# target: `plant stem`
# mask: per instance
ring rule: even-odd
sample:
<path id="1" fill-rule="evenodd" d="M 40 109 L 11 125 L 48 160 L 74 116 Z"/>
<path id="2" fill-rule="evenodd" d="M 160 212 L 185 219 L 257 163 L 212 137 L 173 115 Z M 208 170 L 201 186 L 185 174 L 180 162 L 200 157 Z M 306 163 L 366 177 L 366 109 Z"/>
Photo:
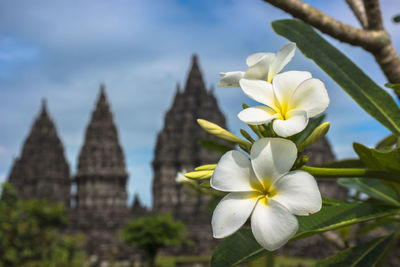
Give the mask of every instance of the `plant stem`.
<path id="1" fill-rule="evenodd" d="M 382 179 L 395 182 L 400 183 L 400 174 L 391 173 L 384 171 L 367 169 L 363 168 L 324 168 L 307 166 L 303 166 L 299 169 L 307 172 L 316 177 L 321 178 L 347 177 L 362 177 L 369 178 Z"/>

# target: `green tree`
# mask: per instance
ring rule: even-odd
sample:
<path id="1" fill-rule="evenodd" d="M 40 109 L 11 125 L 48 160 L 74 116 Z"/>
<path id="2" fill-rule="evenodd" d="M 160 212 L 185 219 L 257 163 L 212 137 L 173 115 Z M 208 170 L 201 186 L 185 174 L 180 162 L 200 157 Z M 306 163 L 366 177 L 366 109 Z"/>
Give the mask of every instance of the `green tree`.
<path id="1" fill-rule="evenodd" d="M 177 246 L 187 242 L 185 237 L 186 229 L 185 225 L 179 221 L 174 221 L 171 215 L 167 213 L 167 214 L 158 215 L 146 217 L 143 217 L 133 221 L 125 226 L 121 233 L 121 237 L 127 244 L 135 247 L 145 252 L 149 265 L 154 267 L 155 257 L 160 249 L 171 246 Z"/>
<path id="2" fill-rule="evenodd" d="M 71 266 L 82 266 L 85 258 L 84 253 L 78 250 L 78 245 L 82 238 L 81 236 L 76 236 L 61 235 L 58 230 L 65 225 L 67 221 L 64 206 L 60 204 L 52 205 L 43 200 L 33 200 L 25 201 L 17 199 L 15 192 L 10 184 L 4 184 L 2 194 L 0 201 L 0 267 L 5 266 L 27 266 L 31 267 L 42 266 L 56 267 Z"/>

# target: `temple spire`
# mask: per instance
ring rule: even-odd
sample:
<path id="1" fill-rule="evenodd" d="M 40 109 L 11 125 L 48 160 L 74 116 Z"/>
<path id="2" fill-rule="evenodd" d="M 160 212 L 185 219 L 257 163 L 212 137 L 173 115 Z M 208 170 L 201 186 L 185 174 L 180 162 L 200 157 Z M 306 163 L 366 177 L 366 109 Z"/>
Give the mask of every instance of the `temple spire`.
<path id="1" fill-rule="evenodd" d="M 200 70 L 198 57 L 195 53 L 192 56 L 191 66 L 187 79 L 184 91 L 186 93 L 192 94 L 196 95 L 196 97 L 200 95 L 206 91 L 201 71 Z"/>
<path id="2" fill-rule="evenodd" d="M 86 132 L 85 141 L 80 153 L 79 157 L 78 172 L 77 176 L 88 174 L 93 175 L 108 175 L 106 174 L 126 176 L 125 161 L 122 149 L 119 143 L 117 129 L 114 122 L 113 115 L 110 109 L 107 98 L 104 85 L 101 85 L 97 101 L 88 126 Z"/>
<path id="3" fill-rule="evenodd" d="M 148 210 L 147 209 L 141 202 L 138 194 L 136 192 L 134 198 L 134 199 L 131 210 L 132 214 L 135 217 L 133 218 L 137 218 L 148 214 Z"/>
<path id="4" fill-rule="evenodd" d="M 127 201 L 126 184 L 128 175 L 125 168 L 125 160 L 121 145 L 120 145 L 117 131 L 107 98 L 104 85 L 101 84 L 96 104 L 86 131 L 85 139 L 79 155 L 78 166 L 78 170 L 75 179 L 78 188 L 77 201 L 77 208 L 95 211 L 108 212 L 126 212 L 127 208 Z"/>
<path id="5" fill-rule="evenodd" d="M 39 198 L 47 199 L 52 202 L 61 202 L 68 206 L 70 198 L 70 185 L 69 166 L 65 158 L 63 145 L 57 133 L 55 125 L 48 112 L 47 107 L 46 100 L 43 98 L 40 111 L 34 122 L 30 132 L 23 145 L 21 156 L 15 160 L 8 179 L 16 188 L 18 196 L 24 199 Z"/>
<path id="6" fill-rule="evenodd" d="M 97 105 L 108 105 L 107 100 L 105 89 L 105 85 L 103 83 L 101 84 L 100 85 L 99 96 L 98 98 Z"/>
<path id="7" fill-rule="evenodd" d="M 46 98 L 42 98 L 41 107 L 40 117 L 49 117 L 47 109 L 47 100 Z"/>
<path id="8" fill-rule="evenodd" d="M 76 229 L 88 236 L 85 246 L 89 249 L 95 248 L 97 253 L 101 255 L 105 255 L 112 249 L 116 247 L 121 248 L 122 244 L 117 240 L 116 236 L 121 227 L 126 224 L 130 217 L 127 202 L 127 194 L 126 187 L 128 176 L 125 167 L 125 160 L 122 148 L 119 142 L 118 133 L 110 106 L 104 85 L 102 84 L 99 91 L 95 106 L 88 125 L 86 131 L 84 143 L 80 151 L 78 163 L 78 169 L 74 180 L 77 188 L 76 201 L 76 208 L 70 218 L 72 229 Z"/>
<path id="9" fill-rule="evenodd" d="M 216 139 L 201 129 L 198 125 L 196 120 L 199 118 L 207 119 L 226 128 L 224 116 L 220 110 L 215 97 L 207 92 L 199 66 L 199 60 L 197 56 L 193 54 L 184 92 L 176 95 L 172 105 L 165 116 L 164 127 L 160 132 L 158 136 L 153 163 L 154 172 L 153 189 L 153 198 L 154 208 L 156 212 L 172 212 L 177 218 L 181 219 L 185 222 L 206 221 L 210 218 L 205 213 L 200 211 L 207 201 L 207 197 L 202 197 L 199 199 L 188 197 L 188 192 L 176 185 L 175 179 L 177 172 L 183 169 L 190 170 L 199 165 L 206 164 L 218 161 L 218 156 L 210 152 L 199 146 L 199 140 L 204 139 Z"/>
<path id="10" fill-rule="evenodd" d="M 198 56 L 195 52 L 192 56 L 191 61 L 192 59 L 192 65 L 195 65 L 196 64 L 197 66 L 198 62 Z"/>

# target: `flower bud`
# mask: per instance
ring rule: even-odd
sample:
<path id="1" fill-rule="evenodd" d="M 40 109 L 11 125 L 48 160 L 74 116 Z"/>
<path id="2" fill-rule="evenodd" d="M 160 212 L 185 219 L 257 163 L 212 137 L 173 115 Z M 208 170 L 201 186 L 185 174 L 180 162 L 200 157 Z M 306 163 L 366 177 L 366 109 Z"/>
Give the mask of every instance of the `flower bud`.
<path id="1" fill-rule="evenodd" d="M 324 123 L 323 123 L 314 129 L 314 130 L 307 138 L 298 148 L 299 151 L 303 151 L 305 147 L 309 146 L 315 143 L 324 137 L 327 133 L 330 127 L 330 122 L 326 122 Z"/>
<path id="2" fill-rule="evenodd" d="M 208 181 L 204 181 L 206 182 L 201 183 L 200 186 L 206 188 L 211 188 L 210 182 Z"/>
<path id="3" fill-rule="evenodd" d="M 217 164 L 209 164 L 205 165 L 199 166 L 194 169 L 196 171 L 214 170 L 216 168 Z"/>
<path id="4" fill-rule="evenodd" d="M 247 142 L 247 141 L 242 139 L 219 126 L 206 120 L 200 119 L 196 120 L 200 126 L 206 131 L 222 139 L 230 141 L 236 143 L 241 144 L 249 148 L 251 147 L 251 143 Z"/>
<path id="5" fill-rule="evenodd" d="M 197 171 L 185 173 L 184 175 L 186 178 L 195 179 L 210 179 L 214 172 L 215 171 L 206 170 L 208 171 Z"/>

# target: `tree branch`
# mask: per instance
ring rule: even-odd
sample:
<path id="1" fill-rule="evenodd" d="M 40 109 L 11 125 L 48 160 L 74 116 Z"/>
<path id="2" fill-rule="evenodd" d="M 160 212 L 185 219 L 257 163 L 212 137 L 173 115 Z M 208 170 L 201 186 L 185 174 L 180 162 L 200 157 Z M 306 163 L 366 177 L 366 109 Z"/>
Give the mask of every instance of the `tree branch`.
<path id="1" fill-rule="evenodd" d="M 363 0 L 346 0 L 346 2 L 360 23 L 363 29 L 369 28 L 368 27 L 368 22 L 366 12 L 364 6 Z"/>
<path id="2" fill-rule="evenodd" d="M 341 22 L 333 18 L 305 3 L 300 0 L 263 0 L 275 6 L 304 21 L 325 33 L 343 42 L 362 47 L 367 50 L 374 50 L 386 44 L 390 39 L 385 31 L 363 30 Z"/>
<path id="3" fill-rule="evenodd" d="M 300 19 L 318 29 L 322 32 L 331 36 L 340 41 L 353 45 L 361 47 L 372 54 L 390 83 L 400 83 L 400 58 L 398 53 L 392 43 L 389 35 L 385 30 L 383 26 L 382 18 L 379 4 L 379 0 L 363 0 L 364 8 L 367 19 L 368 28 L 363 29 L 359 29 L 339 21 L 329 16 L 317 9 L 307 4 L 300 0 L 263 0 L 274 6 L 289 13 L 294 17 Z M 350 0 L 347 2 L 357 2 L 357 0 Z M 400 94 L 397 96 L 400 98 Z"/>
<path id="4" fill-rule="evenodd" d="M 384 30 L 384 29 L 381 12 L 380 7 L 379 0 L 363 0 L 364 5 L 367 18 L 368 22 L 368 29 L 373 30 Z"/>

